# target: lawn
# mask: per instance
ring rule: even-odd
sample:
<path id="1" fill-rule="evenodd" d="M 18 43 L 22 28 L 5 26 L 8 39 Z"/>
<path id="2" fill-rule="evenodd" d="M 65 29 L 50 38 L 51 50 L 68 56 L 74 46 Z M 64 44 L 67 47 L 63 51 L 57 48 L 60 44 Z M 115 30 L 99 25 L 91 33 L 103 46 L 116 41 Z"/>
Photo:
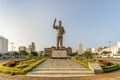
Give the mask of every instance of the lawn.
<path id="1" fill-rule="evenodd" d="M 46 60 L 48 58 L 43 58 L 39 59 L 34 59 L 26 60 L 14 61 L 10 61 L 6 63 L 0 64 L 0 72 L 6 73 L 17 74 L 25 74 L 29 71 L 31 70 L 39 64 Z"/>
<path id="2" fill-rule="evenodd" d="M 104 72 L 110 72 L 120 69 L 120 65 L 112 63 L 106 61 L 100 60 L 88 59 L 78 60 L 80 59 L 71 58 L 72 60 L 78 63 L 87 68 L 88 68 L 88 63 L 91 62 L 93 63 L 94 62 L 99 64 L 102 68 Z"/>
<path id="3" fill-rule="evenodd" d="M 81 60 L 73 58 L 71 58 L 72 60 L 78 63 L 87 68 L 88 68 L 88 62 L 95 62 L 95 60 L 93 59 L 85 59 Z"/>

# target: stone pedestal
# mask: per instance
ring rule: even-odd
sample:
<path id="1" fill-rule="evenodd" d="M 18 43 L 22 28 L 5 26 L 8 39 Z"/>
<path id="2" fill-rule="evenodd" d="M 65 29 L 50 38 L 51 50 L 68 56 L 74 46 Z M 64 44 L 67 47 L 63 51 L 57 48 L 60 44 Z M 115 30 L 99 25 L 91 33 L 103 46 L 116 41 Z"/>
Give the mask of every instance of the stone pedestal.
<path id="1" fill-rule="evenodd" d="M 51 57 L 52 58 L 58 59 L 57 58 L 59 59 L 66 58 L 67 58 L 67 50 L 52 50 Z"/>
<path id="2" fill-rule="evenodd" d="M 98 73 L 103 73 L 103 70 L 98 63 L 88 63 L 89 69 L 97 74 Z"/>

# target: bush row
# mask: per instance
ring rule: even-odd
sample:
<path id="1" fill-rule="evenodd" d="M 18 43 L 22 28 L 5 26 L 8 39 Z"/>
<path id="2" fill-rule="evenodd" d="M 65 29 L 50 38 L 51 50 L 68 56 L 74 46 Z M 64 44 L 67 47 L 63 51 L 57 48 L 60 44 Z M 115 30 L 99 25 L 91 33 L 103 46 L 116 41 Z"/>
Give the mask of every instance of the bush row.
<path id="1" fill-rule="evenodd" d="M 11 73 L 11 74 L 26 74 L 28 71 L 32 70 L 35 67 L 39 64 L 46 60 L 47 58 L 42 58 L 42 59 L 39 59 L 34 62 L 28 65 L 25 65 L 26 64 L 18 65 L 16 66 L 16 67 L 8 67 L 1 64 L 0 64 L 0 72 L 4 72 L 4 73 Z M 17 66 L 19 66 L 17 67 Z M 18 68 L 18 67 L 20 67 Z"/>
<path id="2" fill-rule="evenodd" d="M 106 72 L 110 72 L 120 69 L 120 66 L 116 64 L 113 64 L 115 65 L 103 67 L 103 70 L 106 74 Z"/>

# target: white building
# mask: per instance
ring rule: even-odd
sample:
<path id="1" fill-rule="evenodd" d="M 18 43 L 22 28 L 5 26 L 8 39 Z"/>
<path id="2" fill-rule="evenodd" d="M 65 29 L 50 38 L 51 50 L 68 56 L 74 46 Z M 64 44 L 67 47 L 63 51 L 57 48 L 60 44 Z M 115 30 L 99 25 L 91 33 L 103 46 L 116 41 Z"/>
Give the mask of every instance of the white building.
<path id="1" fill-rule="evenodd" d="M 98 48 L 92 48 L 92 53 L 98 53 Z"/>
<path id="2" fill-rule="evenodd" d="M 117 42 L 117 45 L 113 46 L 112 46 L 108 48 L 103 49 L 102 51 L 110 51 L 111 52 L 110 56 L 118 55 L 118 53 L 117 53 L 120 49 L 120 42 Z"/>
<path id="3" fill-rule="evenodd" d="M 81 43 L 77 46 L 76 50 L 78 54 L 82 54 L 83 52 L 83 45 Z"/>
<path id="4" fill-rule="evenodd" d="M 4 38 L 5 37 L 0 36 L 0 53 L 3 54 L 8 52 L 8 39 Z"/>

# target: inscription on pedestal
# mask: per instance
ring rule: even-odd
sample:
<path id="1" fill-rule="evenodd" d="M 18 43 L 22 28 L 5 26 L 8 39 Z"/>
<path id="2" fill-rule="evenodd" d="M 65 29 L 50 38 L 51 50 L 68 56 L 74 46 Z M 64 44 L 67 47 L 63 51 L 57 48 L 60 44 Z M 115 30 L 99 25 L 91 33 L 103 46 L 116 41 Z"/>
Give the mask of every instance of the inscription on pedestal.
<path id="1" fill-rule="evenodd" d="M 98 63 L 88 63 L 89 67 L 90 70 L 96 73 L 102 73 L 103 71 L 103 70 Z"/>

